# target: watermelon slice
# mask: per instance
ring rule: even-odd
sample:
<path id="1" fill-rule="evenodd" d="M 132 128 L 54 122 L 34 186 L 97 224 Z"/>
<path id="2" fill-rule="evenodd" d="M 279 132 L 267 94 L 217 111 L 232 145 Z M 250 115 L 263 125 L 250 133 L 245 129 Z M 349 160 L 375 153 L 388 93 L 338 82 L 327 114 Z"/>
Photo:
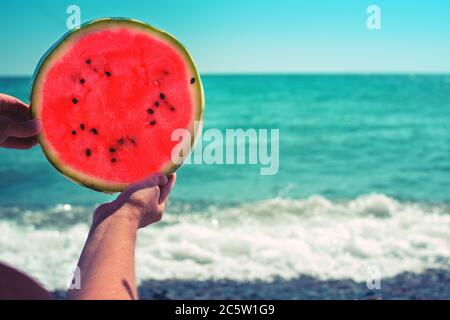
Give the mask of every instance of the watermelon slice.
<path id="1" fill-rule="evenodd" d="M 172 131 L 179 128 L 188 129 L 191 134 L 191 147 L 198 130 L 193 122 L 202 120 L 204 104 L 203 90 L 198 72 L 188 52 L 175 38 L 164 32 L 138 21 L 126 19 L 109 18 L 90 22 L 67 34 L 44 55 L 36 70 L 31 95 L 31 110 L 34 117 L 42 120 L 43 130 L 38 139 L 42 149 L 48 159 L 62 174 L 83 185 L 98 191 L 121 191 L 130 184 L 157 172 L 169 174 L 178 168 L 179 164 L 172 162 L 170 153 L 178 142 L 171 140 Z"/>

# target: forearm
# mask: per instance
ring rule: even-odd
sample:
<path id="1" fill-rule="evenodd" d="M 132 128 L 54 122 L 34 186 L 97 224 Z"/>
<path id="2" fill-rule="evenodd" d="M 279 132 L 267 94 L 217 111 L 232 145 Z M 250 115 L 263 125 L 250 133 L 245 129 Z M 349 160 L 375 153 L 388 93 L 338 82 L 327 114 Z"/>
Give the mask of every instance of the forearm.
<path id="1" fill-rule="evenodd" d="M 146 179 L 132 185 L 125 190 L 112 202 L 101 205 L 95 212 L 91 229 L 79 261 L 79 275 L 81 279 L 81 289 L 73 289 L 68 292 L 68 298 L 73 299 L 138 299 L 135 281 L 135 259 L 134 255 L 137 231 L 139 229 L 161 220 L 167 198 L 176 180 L 176 175 L 172 174 L 169 178 L 164 174 L 155 174 Z"/>
<path id="2" fill-rule="evenodd" d="M 130 215 L 123 211 L 131 209 L 121 207 L 111 215 L 109 212 L 100 212 L 100 217 L 97 217 L 91 228 L 87 241 L 83 250 L 78 264 L 81 278 L 81 289 L 73 289 L 68 292 L 68 298 L 73 299 L 137 299 L 135 279 L 135 259 L 134 255 L 138 221 L 130 218 Z"/>

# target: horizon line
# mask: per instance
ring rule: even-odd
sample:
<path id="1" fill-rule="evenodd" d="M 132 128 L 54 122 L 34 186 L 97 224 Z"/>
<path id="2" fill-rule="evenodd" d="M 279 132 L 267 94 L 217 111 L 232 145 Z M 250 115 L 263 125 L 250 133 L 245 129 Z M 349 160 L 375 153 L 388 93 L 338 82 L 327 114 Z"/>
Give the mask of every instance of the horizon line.
<path id="1" fill-rule="evenodd" d="M 276 76 L 285 75 L 289 76 L 306 75 L 350 75 L 348 76 L 357 75 L 424 75 L 450 75 L 450 71 L 438 71 L 440 72 L 432 71 L 379 71 L 318 71 L 304 72 L 302 71 L 284 72 L 283 71 L 277 72 L 260 71 L 256 72 L 236 72 L 200 72 L 200 76 Z M 33 74 L 25 75 L 27 74 L 0 74 L 0 78 L 32 78 Z"/>

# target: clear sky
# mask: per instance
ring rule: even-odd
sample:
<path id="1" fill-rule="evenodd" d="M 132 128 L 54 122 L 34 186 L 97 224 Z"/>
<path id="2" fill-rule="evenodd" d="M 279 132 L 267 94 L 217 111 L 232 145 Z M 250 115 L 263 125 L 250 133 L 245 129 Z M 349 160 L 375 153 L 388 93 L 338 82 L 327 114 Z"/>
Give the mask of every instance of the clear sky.
<path id="1" fill-rule="evenodd" d="M 70 0 L 0 0 L 0 75 L 30 75 L 42 54 L 66 31 L 67 6 L 74 3 L 81 8 L 81 22 L 101 17 L 114 16 L 137 18 L 165 30 L 174 35 L 188 47 L 202 73 L 276 72 L 450 72 L 450 0 L 409 1 L 393 0 L 347 0 L 343 1 L 331 0 L 137 0 Z M 366 26 L 367 15 L 366 10 L 371 3 L 381 7 L 381 30 L 368 30 Z"/>

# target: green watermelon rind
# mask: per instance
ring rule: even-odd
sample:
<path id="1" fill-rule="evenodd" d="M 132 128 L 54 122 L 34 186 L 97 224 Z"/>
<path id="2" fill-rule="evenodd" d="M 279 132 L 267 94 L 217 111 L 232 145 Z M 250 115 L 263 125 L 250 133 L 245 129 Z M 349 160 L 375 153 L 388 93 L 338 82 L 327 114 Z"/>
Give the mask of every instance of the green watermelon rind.
<path id="1" fill-rule="evenodd" d="M 175 46 L 184 57 L 190 68 L 191 74 L 195 76 L 196 80 L 195 87 L 197 104 L 195 108 L 194 121 L 203 121 L 204 107 L 205 103 L 202 83 L 200 77 L 199 73 L 188 50 L 174 37 L 168 33 L 138 20 L 118 17 L 112 18 L 102 18 L 86 22 L 63 35 L 41 58 L 37 66 L 33 75 L 32 85 L 30 99 L 30 108 L 33 118 L 37 118 L 39 110 L 32 104 L 38 97 L 40 91 L 36 88 L 39 83 L 41 73 L 45 68 L 48 63 L 52 62 L 52 58 L 57 58 L 58 49 L 63 49 L 63 45 L 74 36 L 81 32 L 90 30 L 95 27 L 101 28 L 102 25 L 121 24 L 127 27 L 133 27 L 160 37 Z M 113 182 L 102 179 L 95 178 L 64 165 L 58 158 L 56 154 L 51 150 L 51 146 L 46 144 L 45 136 L 41 133 L 38 137 L 38 141 L 44 154 L 51 164 L 65 177 L 78 184 L 97 191 L 109 193 L 122 191 L 130 184 Z M 165 165 L 161 170 L 162 173 L 169 175 L 177 170 L 183 164 L 175 164 L 171 162 Z M 195 145 L 197 133 L 201 130 L 197 129 L 194 133 L 194 125 L 192 122 L 191 133 L 191 151 Z M 190 156 L 187 153 L 186 157 Z"/>

